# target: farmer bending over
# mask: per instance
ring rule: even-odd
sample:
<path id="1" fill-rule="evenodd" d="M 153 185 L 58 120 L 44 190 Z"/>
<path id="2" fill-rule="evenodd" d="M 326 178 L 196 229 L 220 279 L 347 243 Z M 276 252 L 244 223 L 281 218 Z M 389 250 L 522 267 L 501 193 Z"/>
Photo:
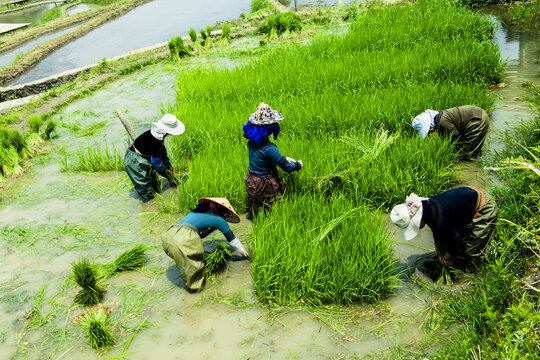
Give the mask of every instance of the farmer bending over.
<path id="1" fill-rule="evenodd" d="M 126 151 L 124 161 L 125 169 L 133 184 L 136 191 L 142 199 L 143 202 L 148 202 L 154 198 L 154 192 L 160 192 L 159 182 L 156 173 L 168 179 L 170 186 L 175 187 L 179 185 L 174 175 L 174 171 L 169 160 L 164 142 L 167 135 L 179 135 L 183 133 L 185 129 L 184 124 L 177 119 L 173 114 L 166 114 L 157 122 L 152 124 L 151 129 L 143 133 L 135 139 L 133 144 Z"/>
<path id="2" fill-rule="evenodd" d="M 245 180 L 246 189 L 249 200 L 248 220 L 257 215 L 261 207 L 267 209 L 277 200 L 281 198 L 284 192 L 284 188 L 277 169 L 276 165 L 285 171 L 290 172 L 300 170 L 303 165 L 302 161 L 296 161 L 293 159 L 282 155 L 275 144 L 269 141 L 269 136 L 273 135 L 276 140 L 280 130 L 278 122 L 284 119 L 281 113 L 271 109 L 269 105 L 261 102 L 254 113 L 250 115 L 248 122 L 243 126 L 244 136 L 248 140 L 249 165 Z"/>
<path id="3" fill-rule="evenodd" d="M 198 205 L 176 224 L 169 228 L 162 236 L 162 245 L 166 254 L 174 260 L 188 291 L 193 292 L 199 291 L 204 287 L 205 279 L 205 271 L 203 258 L 204 250 L 202 239 L 217 229 L 223 234 L 231 247 L 246 259 L 249 255 L 239 239 L 231 230 L 227 222 L 238 223 L 240 219 L 226 198 L 200 198 Z"/>
<path id="4" fill-rule="evenodd" d="M 414 118 L 412 122 L 412 127 L 417 130 L 421 138 L 426 138 L 429 132 L 437 131 L 442 134 L 449 136 L 456 141 L 463 151 L 462 158 L 466 160 L 476 157 L 480 154 L 483 144 L 486 138 L 489 127 L 489 116 L 484 110 L 479 107 L 468 105 L 450 108 L 439 112 L 434 110 L 427 110 Z"/>
<path id="5" fill-rule="evenodd" d="M 439 263 L 445 267 L 453 267 L 457 269 L 472 271 L 476 270 L 483 260 L 484 250 L 491 238 L 495 227 L 498 211 L 496 201 L 489 195 L 476 187 L 460 187 L 437 194 L 429 198 L 422 198 L 413 193 L 408 196 L 405 203 L 395 206 L 391 213 L 391 221 L 400 228 L 402 237 L 408 241 L 415 237 L 421 228 L 427 224 L 432 230 Z"/>

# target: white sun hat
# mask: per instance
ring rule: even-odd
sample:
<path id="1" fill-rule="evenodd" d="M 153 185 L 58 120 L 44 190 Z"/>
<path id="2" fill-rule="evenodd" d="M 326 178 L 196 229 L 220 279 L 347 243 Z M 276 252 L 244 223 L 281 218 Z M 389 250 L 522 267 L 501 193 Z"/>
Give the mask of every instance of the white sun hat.
<path id="1" fill-rule="evenodd" d="M 428 200 L 413 193 L 412 192 L 406 199 L 406 203 L 395 206 L 392 210 L 390 215 L 392 223 L 398 226 L 401 230 L 401 235 L 404 240 L 409 241 L 418 235 L 420 228 L 423 210 L 421 200 Z"/>
<path id="2" fill-rule="evenodd" d="M 427 109 L 422 113 L 418 115 L 413 119 L 411 124 L 414 129 L 418 131 L 420 137 L 423 139 L 427 136 L 431 127 L 435 128 L 435 120 L 434 122 L 435 117 L 439 112 L 431 109 Z"/>
<path id="3" fill-rule="evenodd" d="M 156 130 L 159 133 L 163 132 L 164 133 L 172 135 L 180 135 L 185 131 L 185 127 L 183 123 L 177 119 L 175 115 L 169 113 L 162 116 L 160 120 L 153 124 L 152 128 Z"/>

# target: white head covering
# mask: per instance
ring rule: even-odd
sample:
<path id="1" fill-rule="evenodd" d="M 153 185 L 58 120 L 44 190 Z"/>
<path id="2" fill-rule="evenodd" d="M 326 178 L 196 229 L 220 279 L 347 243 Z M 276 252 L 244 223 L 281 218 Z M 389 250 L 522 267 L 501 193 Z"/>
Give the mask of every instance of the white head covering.
<path id="1" fill-rule="evenodd" d="M 177 119 L 175 115 L 171 114 L 166 114 L 157 122 L 152 124 L 151 133 L 153 137 L 159 140 L 163 140 L 166 134 L 175 135 L 180 135 L 185 131 L 185 127 L 183 123 Z"/>
<path id="2" fill-rule="evenodd" d="M 415 117 L 412 122 L 412 127 L 417 130 L 421 138 L 424 139 L 428 135 L 430 127 L 435 127 L 435 123 L 434 121 L 435 117 L 439 112 L 431 109 L 427 109 L 422 113 Z"/>
<path id="3" fill-rule="evenodd" d="M 391 212 L 391 221 L 401 229 L 401 235 L 404 240 L 409 241 L 415 237 L 419 233 L 423 210 L 421 201 L 427 199 L 418 196 L 412 192 L 406 199 L 406 203 L 395 206 Z"/>

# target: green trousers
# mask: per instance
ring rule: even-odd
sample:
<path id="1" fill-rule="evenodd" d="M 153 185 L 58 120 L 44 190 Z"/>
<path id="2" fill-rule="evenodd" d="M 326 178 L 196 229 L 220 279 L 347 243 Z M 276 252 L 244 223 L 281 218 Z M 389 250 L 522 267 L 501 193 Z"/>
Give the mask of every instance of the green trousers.
<path id="1" fill-rule="evenodd" d="M 481 264 L 485 256 L 485 249 L 492 237 L 496 224 L 498 213 L 498 207 L 493 197 L 487 195 L 486 202 L 483 208 L 478 212 L 478 216 L 473 218 L 466 226 L 467 233 L 463 238 L 465 246 L 462 252 L 457 257 L 457 262 L 463 262 L 468 270 L 476 270 Z"/>
<path id="2" fill-rule="evenodd" d="M 133 184 L 135 190 L 142 199 L 143 202 L 151 201 L 154 197 L 154 192 L 159 192 L 159 181 L 156 173 L 153 169 L 149 160 L 133 151 L 128 149 L 125 154 L 124 161 L 124 166 L 125 170 Z"/>
<path id="3" fill-rule="evenodd" d="M 480 152 L 483 145 L 487 136 L 489 128 L 489 118 L 488 114 L 484 111 L 482 111 L 482 117 L 479 119 L 475 118 L 470 120 L 466 126 L 465 132 L 462 135 L 458 143 L 463 150 L 463 159 L 470 159 L 476 156 Z"/>
<path id="4" fill-rule="evenodd" d="M 205 272 L 203 256 L 204 254 L 204 249 L 202 241 L 195 228 L 188 224 L 181 224 L 180 226 L 176 225 L 171 227 L 161 236 L 163 249 L 168 256 L 175 260 L 176 265 L 188 291 L 195 292 L 202 290 L 205 283 Z"/>

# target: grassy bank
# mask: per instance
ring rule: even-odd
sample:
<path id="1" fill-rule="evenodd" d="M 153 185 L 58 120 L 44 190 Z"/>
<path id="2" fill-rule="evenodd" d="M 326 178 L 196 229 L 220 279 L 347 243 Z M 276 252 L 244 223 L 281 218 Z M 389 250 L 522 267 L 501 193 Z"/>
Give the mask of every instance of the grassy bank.
<path id="1" fill-rule="evenodd" d="M 484 91 L 490 85 L 498 81 L 503 69 L 497 48 L 490 41 L 493 31 L 493 23 L 451 2 L 420 1 L 413 4 L 387 6 L 371 5 L 358 18 L 347 34 L 316 38 L 309 45 L 298 43 L 268 51 L 257 61 L 241 68 L 185 71 L 179 76 L 177 103 L 169 109 L 186 122 L 187 133 L 173 139 L 173 160 L 189 171 L 189 180 L 178 188 L 181 209 L 185 211 L 193 206 L 199 196 L 226 196 L 238 211 L 245 210 L 247 204 L 243 181 L 248 163 L 246 145 L 241 128 L 260 101 L 265 101 L 286 116 L 277 143 L 283 154 L 305 161 L 305 169 L 285 178 L 286 191 L 285 202 L 290 205 L 297 198 L 317 199 L 318 206 L 305 208 L 304 219 L 317 219 L 319 211 L 327 216 L 318 219 L 320 228 L 336 217 L 330 206 L 339 198 L 345 197 L 351 200 L 339 210 L 345 214 L 360 205 L 380 206 L 385 209 L 401 201 L 409 193 L 432 194 L 448 188 L 453 180 L 452 170 L 456 155 L 450 143 L 435 137 L 426 142 L 420 142 L 410 127 L 411 118 L 427 108 L 441 109 L 464 104 L 473 104 L 491 110 L 494 99 Z M 275 234 L 289 233 L 286 228 L 299 221 L 294 211 L 283 211 L 280 217 L 263 219 L 255 223 L 253 276 L 260 295 L 267 301 L 295 300 L 312 301 L 331 301 L 329 296 L 315 295 L 304 282 L 300 281 L 301 292 L 282 284 L 263 285 L 260 271 L 279 261 L 276 257 L 260 255 L 272 247 L 277 251 L 284 246 L 279 241 L 289 242 L 292 247 L 297 238 L 289 236 L 285 240 Z M 312 247 L 300 246 L 293 255 L 275 254 L 284 265 L 275 268 L 277 278 L 285 276 L 289 264 L 311 257 Z M 330 281 L 323 276 L 317 284 L 317 289 L 345 288 L 346 275 Z M 342 256 L 351 262 L 369 263 L 367 253 L 353 256 L 354 249 L 343 248 Z M 387 270 L 372 266 L 372 275 L 386 284 L 384 294 L 392 282 Z M 362 294 L 352 297 L 334 294 L 335 301 L 366 300 L 373 299 Z M 336 258 L 320 259 L 324 269 L 341 268 Z M 390 247 L 388 236 L 381 234 L 371 240 L 386 249 Z M 310 233 L 316 224 L 299 223 L 294 233 Z M 331 237 L 356 237 L 337 228 L 330 231 Z M 259 230 L 267 224 L 266 220 L 273 223 L 272 231 Z M 370 219 L 359 217 L 359 227 L 366 226 Z M 369 285 L 366 292 L 378 293 L 380 288 Z M 350 287 L 365 288 L 364 284 L 357 283 Z M 446 20 L 433 23 L 433 18 Z"/>

